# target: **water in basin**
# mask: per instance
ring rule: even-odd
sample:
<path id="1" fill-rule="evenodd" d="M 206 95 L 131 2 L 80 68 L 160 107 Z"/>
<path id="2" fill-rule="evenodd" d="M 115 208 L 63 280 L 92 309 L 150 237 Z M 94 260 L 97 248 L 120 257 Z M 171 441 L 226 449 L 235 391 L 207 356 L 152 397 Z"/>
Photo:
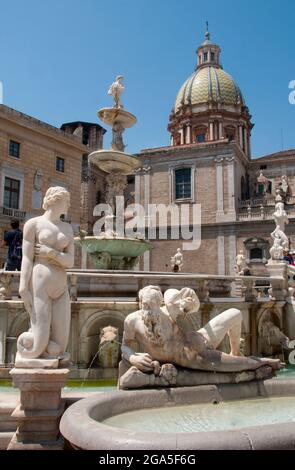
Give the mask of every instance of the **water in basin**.
<path id="1" fill-rule="evenodd" d="M 222 402 L 218 404 L 197 404 L 140 410 L 124 413 L 107 419 L 102 423 L 107 425 L 139 432 L 155 432 L 159 433 L 178 432 L 178 433 L 232 430 L 240 428 L 287 422 L 295 422 L 295 397 L 273 397 L 271 398 L 263 398 L 226 402 Z"/>
<path id="2" fill-rule="evenodd" d="M 90 379 L 85 380 L 77 379 L 69 379 L 63 389 L 64 392 L 95 392 L 93 393 L 102 392 L 111 392 L 116 391 L 117 379 L 96 379 L 98 380 Z M 5 380 L 1 379 L 0 382 L 0 393 L 3 392 L 17 392 L 18 390 L 12 386 L 12 380 Z"/>

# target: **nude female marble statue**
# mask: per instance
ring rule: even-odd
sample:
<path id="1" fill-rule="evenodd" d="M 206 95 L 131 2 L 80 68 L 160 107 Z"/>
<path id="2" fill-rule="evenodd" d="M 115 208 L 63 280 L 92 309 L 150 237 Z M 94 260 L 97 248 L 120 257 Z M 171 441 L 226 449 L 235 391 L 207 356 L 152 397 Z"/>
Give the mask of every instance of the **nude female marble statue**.
<path id="1" fill-rule="evenodd" d="M 70 195 L 64 187 L 51 187 L 47 191 L 43 201 L 44 214 L 38 217 L 33 218 L 25 223 L 23 237 L 23 254 L 19 292 L 25 307 L 30 316 L 30 330 L 20 335 L 17 342 L 17 360 L 36 359 L 59 359 L 64 357 L 68 341 L 70 326 L 70 301 L 67 284 L 67 276 L 66 269 L 72 267 L 74 262 L 74 248 L 73 233 L 71 225 L 60 220 L 60 216 L 67 213 L 70 201 Z"/>
<path id="2" fill-rule="evenodd" d="M 139 291 L 139 297 L 142 309 L 129 315 L 125 318 L 122 351 L 123 358 L 130 366 L 134 366 L 142 372 L 153 372 L 157 376 L 160 370 L 159 363 L 170 363 L 181 367 L 203 371 L 236 372 L 254 370 L 266 365 L 274 369 L 278 369 L 282 366 L 280 360 L 254 357 L 243 357 L 240 352 L 240 342 L 242 319 L 242 312 L 235 308 L 231 308 L 213 318 L 209 323 L 196 332 L 188 323 L 190 313 L 198 311 L 199 301 L 194 291 L 187 288 L 180 290 L 170 289 L 165 294 L 165 307 L 161 308 L 163 297 L 158 286 L 148 286 Z M 231 353 L 227 354 L 216 349 L 226 334 L 230 335 Z M 137 344 L 142 352 L 137 352 Z"/>

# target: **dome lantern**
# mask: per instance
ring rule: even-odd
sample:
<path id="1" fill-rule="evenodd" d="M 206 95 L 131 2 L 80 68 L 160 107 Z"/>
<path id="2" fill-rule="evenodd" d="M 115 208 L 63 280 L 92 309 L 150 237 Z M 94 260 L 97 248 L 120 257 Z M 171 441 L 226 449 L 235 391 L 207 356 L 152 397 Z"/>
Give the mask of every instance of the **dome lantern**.
<path id="1" fill-rule="evenodd" d="M 210 35 L 208 27 L 208 22 L 206 22 L 207 29 L 205 35 L 205 40 L 197 50 L 197 65 L 196 70 L 202 67 L 210 66 L 214 66 L 218 68 L 222 68 L 220 64 L 220 55 L 221 51 L 220 47 L 216 44 L 212 43 L 210 39 Z"/>

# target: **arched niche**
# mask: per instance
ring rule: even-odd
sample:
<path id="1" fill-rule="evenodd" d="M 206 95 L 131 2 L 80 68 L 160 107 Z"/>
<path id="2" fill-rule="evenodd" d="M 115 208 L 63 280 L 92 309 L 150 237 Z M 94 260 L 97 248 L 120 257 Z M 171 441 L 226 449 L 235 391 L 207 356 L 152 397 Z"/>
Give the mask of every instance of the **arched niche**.
<path id="1" fill-rule="evenodd" d="M 81 360 L 89 366 L 92 360 L 98 351 L 99 345 L 100 329 L 107 326 L 111 326 L 118 328 L 119 336 L 119 341 L 121 344 L 122 340 L 125 316 L 123 313 L 117 310 L 104 310 L 94 312 L 85 322 L 82 328 L 80 336 L 81 352 Z"/>

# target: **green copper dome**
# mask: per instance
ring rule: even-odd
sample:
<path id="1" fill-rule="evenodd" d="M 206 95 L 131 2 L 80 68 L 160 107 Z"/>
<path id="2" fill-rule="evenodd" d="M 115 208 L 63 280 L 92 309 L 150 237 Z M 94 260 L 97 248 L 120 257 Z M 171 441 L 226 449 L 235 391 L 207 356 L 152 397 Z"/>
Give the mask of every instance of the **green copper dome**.
<path id="1" fill-rule="evenodd" d="M 198 105 L 206 103 L 210 101 L 217 102 L 227 105 L 245 105 L 245 103 L 241 91 L 231 76 L 221 68 L 210 66 L 203 66 L 205 67 L 198 68 L 183 84 L 178 93 L 175 103 L 174 112 L 178 112 L 183 105 Z"/>

